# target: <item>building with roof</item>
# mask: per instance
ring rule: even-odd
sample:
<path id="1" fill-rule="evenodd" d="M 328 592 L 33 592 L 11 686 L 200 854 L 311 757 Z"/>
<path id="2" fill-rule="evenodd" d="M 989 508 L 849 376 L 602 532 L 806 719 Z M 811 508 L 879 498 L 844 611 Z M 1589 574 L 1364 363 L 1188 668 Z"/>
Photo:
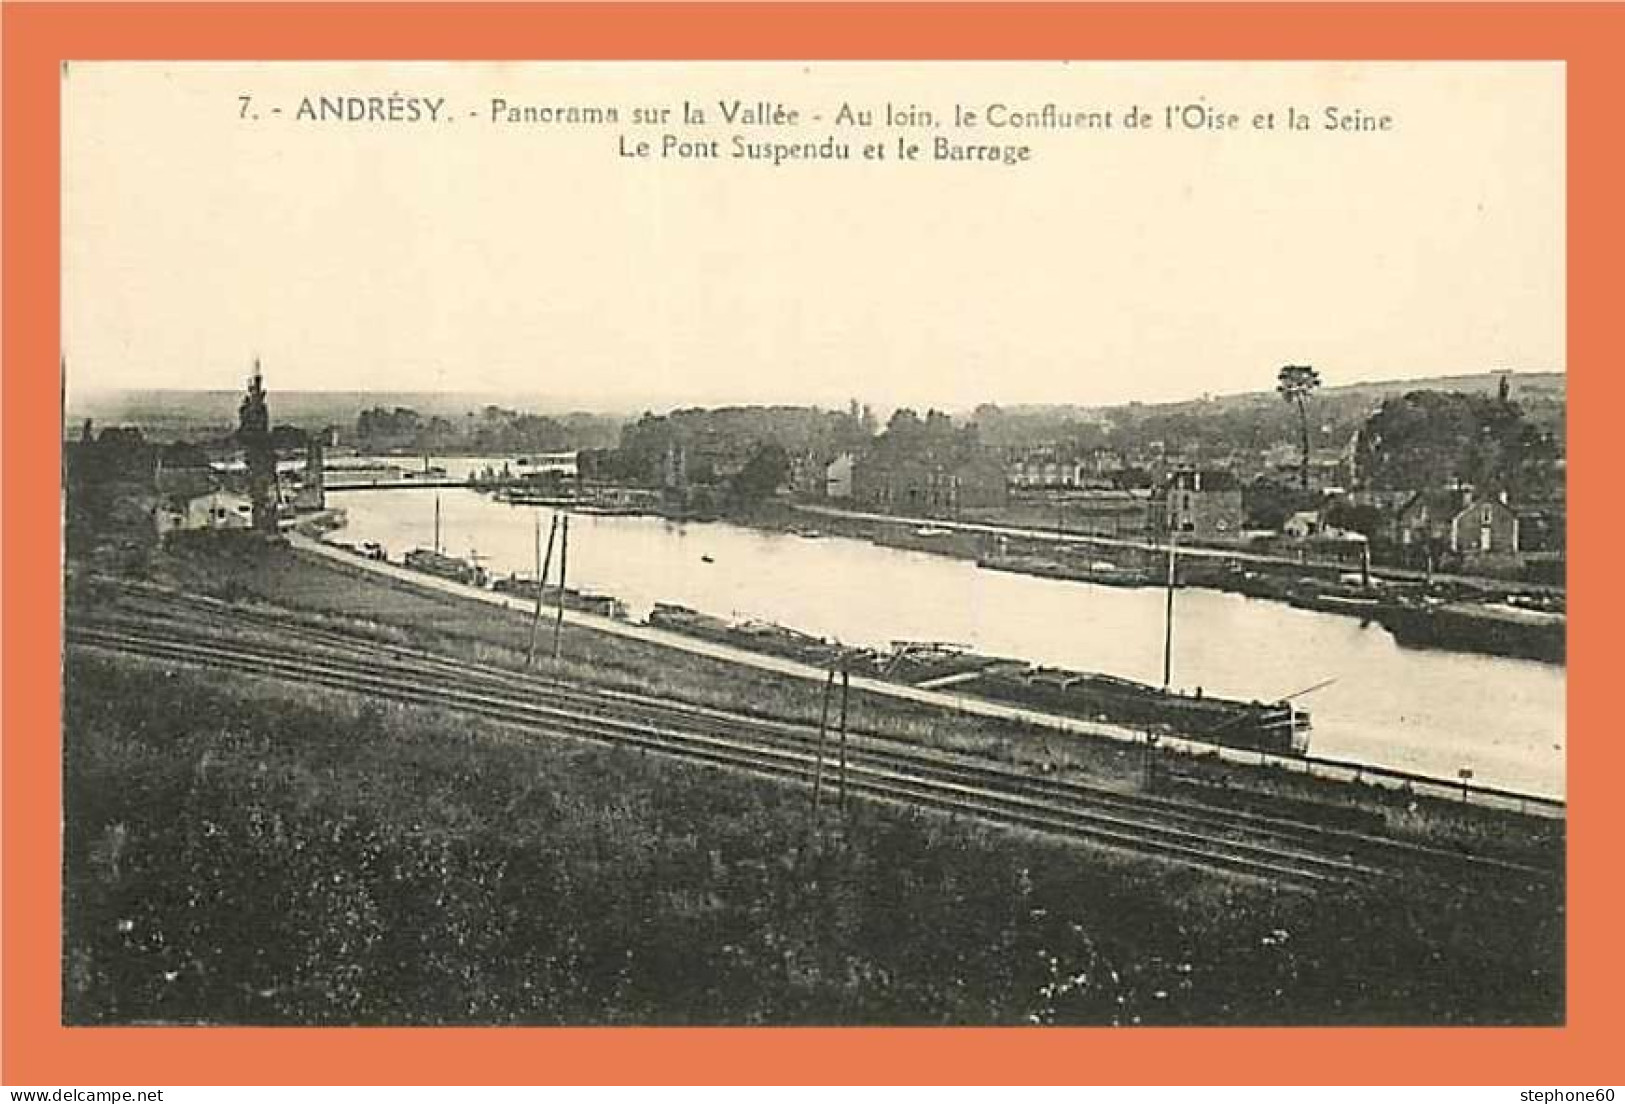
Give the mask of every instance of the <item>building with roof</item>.
<path id="1" fill-rule="evenodd" d="M 1242 531 L 1244 519 L 1241 484 L 1232 472 L 1214 470 L 1184 469 L 1170 473 L 1162 489 L 1162 525 L 1165 532 L 1200 539 L 1228 540 L 1237 538 Z"/>
<path id="2" fill-rule="evenodd" d="M 179 531 L 220 530 L 249 530 L 254 526 L 253 500 L 247 495 L 217 488 L 201 493 L 166 494 L 162 497 L 155 512 L 155 525 L 159 537 Z"/>
<path id="3" fill-rule="evenodd" d="M 1416 492 L 1400 507 L 1393 520 L 1390 536 L 1393 544 L 1405 549 L 1426 550 L 1431 549 L 1442 550 L 1452 546 L 1453 521 L 1469 497 L 1467 492 L 1459 489 L 1442 489 Z"/>
<path id="4" fill-rule="evenodd" d="M 1009 501 L 1005 465 L 989 452 L 978 450 L 965 455 L 950 456 L 886 454 L 875 450 L 856 462 L 852 474 L 852 498 L 863 506 L 905 514 L 928 513 L 953 513 L 960 509 L 1003 506 Z"/>
<path id="5" fill-rule="evenodd" d="M 1519 517 L 1505 502 L 1497 499 L 1487 499 L 1466 503 L 1450 520 L 1450 546 L 1452 551 L 1464 555 L 1509 556 L 1519 552 Z"/>

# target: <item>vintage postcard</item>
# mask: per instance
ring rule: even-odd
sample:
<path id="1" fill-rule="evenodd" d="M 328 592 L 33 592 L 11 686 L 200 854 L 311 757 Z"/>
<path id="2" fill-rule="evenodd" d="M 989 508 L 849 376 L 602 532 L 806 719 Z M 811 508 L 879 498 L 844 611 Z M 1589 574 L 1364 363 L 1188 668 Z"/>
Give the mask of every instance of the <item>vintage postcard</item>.
<path id="1" fill-rule="evenodd" d="M 73 62 L 61 71 L 65 599 L 61 1013 L 65 1025 L 1177 1026 L 1558 1025 L 1565 1023 L 1566 628 L 1565 69 L 1561 62 Z"/>

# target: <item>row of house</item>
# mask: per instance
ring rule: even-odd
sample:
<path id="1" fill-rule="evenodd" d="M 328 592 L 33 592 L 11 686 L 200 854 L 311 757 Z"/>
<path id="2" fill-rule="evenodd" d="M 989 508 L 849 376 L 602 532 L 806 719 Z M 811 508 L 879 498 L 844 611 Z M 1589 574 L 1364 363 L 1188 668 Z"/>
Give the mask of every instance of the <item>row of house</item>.
<path id="1" fill-rule="evenodd" d="M 1104 447 L 1087 450 L 1080 454 L 1072 454 L 1052 448 L 1012 449 L 1006 458 L 1008 484 L 1014 490 L 1060 490 L 1115 489 L 1119 476 L 1130 467 L 1127 457 L 1116 450 Z"/>
<path id="2" fill-rule="evenodd" d="M 248 476 L 240 461 L 214 461 L 207 467 L 166 467 L 159 459 L 152 474 L 156 497 L 153 507 L 153 522 L 159 538 L 178 531 L 247 529 L 253 527 L 253 501 Z M 272 492 L 279 516 L 318 510 L 325 508 L 325 462 L 321 438 L 311 437 L 303 460 L 277 460 Z"/>
<path id="3" fill-rule="evenodd" d="M 1156 441 L 1151 448 L 1132 454 L 1104 446 L 1076 452 L 1057 446 L 1034 446 L 1004 450 L 1008 483 L 1015 493 L 1118 489 L 1128 480 L 1139 476 L 1155 487 L 1176 473 L 1191 470 L 1229 473 L 1239 481 L 1265 476 L 1290 485 L 1298 485 L 1304 472 L 1295 446 L 1272 448 L 1257 454 L 1236 454 L 1216 459 L 1202 460 L 1163 447 Z M 1312 453 L 1307 470 L 1309 488 L 1318 491 L 1335 491 L 1352 483 L 1353 463 L 1350 449 L 1317 449 Z"/>
<path id="4" fill-rule="evenodd" d="M 1399 548 L 1424 553 L 1444 551 L 1475 559 L 1503 558 L 1522 555 L 1562 553 L 1565 543 L 1565 511 L 1552 503 L 1517 503 L 1504 493 L 1491 496 L 1477 496 L 1470 487 L 1424 492 L 1413 494 L 1395 513 L 1389 538 Z"/>
<path id="5" fill-rule="evenodd" d="M 957 459 L 844 454 L 815 469 L 823 475 L 821 487 L 803 479 L 799 489 L 866 508 L 905 514 L 939 514 L 1007 505 L 1013 496 L 1037 490 L 1067 492 L 1053 497 L 1057 515 L 1074 529 L 1126 534 L 1175 534 L 1199 541 L 1232 542 L 1246 537 L 1243 483 L 1232 471 L 1194 468 L 1175 470 L 1144 493 L 1102 488 L 1091 479 L 1099 470 L 1079 461 L 1058 461 L 1049 456 L 1025 456 L 1006 463 L 988 449 Z M 1383 504 L 1381 525 L 1369 538 L 1400 550 L 1399 559 L 1437 558 L 1446 554 L 1481 565 L 1562 551 L 1564 518 L 1560 506 L 1512 503 L 1506 495 L 1476 496 L 1469 487 L 1456 490 L 1398 493 Z M 1334 544 L 1366 543 L 1368 536 L 1330 523 L 1326 508 L 1294 511 L 1281 527 L 1280 536 L 1297 543 Z"/>
<path id="6" fill-rule="evenodd" d="M 964 456 L 921 454 L 885 455 L 877 453 L 853 458 L 850 469 L 851 499 L 864 507 L 902 513 L 956 513 L 961 510 L 1003 506 L 1009 499 L 1009 489 L 1004 466 L 995 455 L 978 450 Z"/>

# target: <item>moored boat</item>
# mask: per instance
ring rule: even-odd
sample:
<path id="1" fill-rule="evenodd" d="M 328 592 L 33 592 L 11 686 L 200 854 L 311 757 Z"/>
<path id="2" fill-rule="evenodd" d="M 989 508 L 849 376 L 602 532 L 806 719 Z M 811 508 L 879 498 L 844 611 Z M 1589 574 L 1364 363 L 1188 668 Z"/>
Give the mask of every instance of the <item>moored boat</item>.
<path id="1" fill-rule="evenodd" d="M 417 548 L 407 552 L 403 558 L 403 565 L 417 571 L 477 587 L 484 587 L 489 580 L 486 571 L 477 563 L 443 554 L 430 549 Z"/>
<path id="2" fill-rule="evenodd" d="M 649 625 L 747 650 L 795 659 L 816 666 L 844 665 L 852 672 L 928 689 L 941 689 L 1081 719 L 1097 720 L 1198 741 L 1288 755 L 1303 755 L 1307 750 L 1311 714 L 1289 702 L 1251 702 L 1166 690 L 1109 675 L 1033 665 L 1021 660 L 982 655 L 954 643 L 897 641 L 886 651 L 862 651 L 778 625 L 759 621 L 733 622 L 682 606 L 659 603 L 649 617 Z"/>
<path id="3" fill-rule="evenodd" d="M 1417 601 L 1390 604 L 1381 611 L 1380 620 L 1400 644 L 1418 647 L 1436 647 L 1562 663 L 1566 662 L 1566 614 L 1489 602 L 1439 602 Z"/>

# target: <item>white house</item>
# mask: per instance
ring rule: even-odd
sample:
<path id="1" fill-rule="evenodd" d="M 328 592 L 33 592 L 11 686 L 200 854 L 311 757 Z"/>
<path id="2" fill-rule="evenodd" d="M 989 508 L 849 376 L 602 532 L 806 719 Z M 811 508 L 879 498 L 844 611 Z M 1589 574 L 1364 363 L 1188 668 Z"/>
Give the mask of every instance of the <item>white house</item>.
<path id="1" fill-rule="evenodd" d="M 826 468 L 825 481 L 825 493 L 828 498 L 851 498 L 853 491 L 853 473 L 856 457 L 851 453 L 843 453 L 832 461 Z"/>
<path id="2" fill-rule="evenodd" d="M 1319 534 L 1323 528 L 1319 511 L 1308 510 L 1295 512 L 1287 519 L 1282 528 L 1282 532 L 1288 537 L 1299 540 L 1304 540 Z"/>
<path id="3" fill-rule="evenodd" d="M 160 536 L 175 531 L 248 529 L 252 527 L 252 503 L 248 496 L 221 490 L 215 490 L 206 493 L 188 497 L 166 497 L 158 506 L 156 516 L 157 531 Z"/>

